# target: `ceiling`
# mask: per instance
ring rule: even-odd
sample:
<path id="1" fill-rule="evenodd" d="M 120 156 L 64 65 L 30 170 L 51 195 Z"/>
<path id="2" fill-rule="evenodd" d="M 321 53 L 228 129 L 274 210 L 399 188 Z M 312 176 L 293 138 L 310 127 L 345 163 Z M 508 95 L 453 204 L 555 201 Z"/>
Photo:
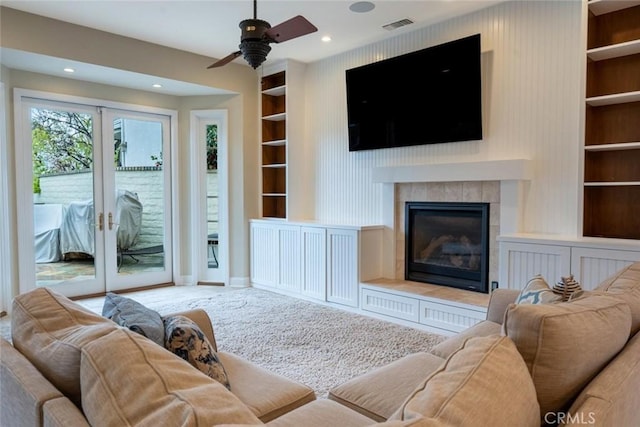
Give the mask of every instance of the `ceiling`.
<path id="1" fill-rule="evenodd" d="M 240 39 L 239 21 L 253 17 L 253 4 L 251 0 L 166 0 L 162 1 L 144 0 L 121 0 L 117 1 L 93 0 L 2 0 L 2 5 L 11 8 L 211 57 L 213 62 L 237 50 Z M 358 13 L 351 11 L 350 6 L 357 0 L 259 0 L 257 4 L 257 17 L 267 21 L 274 26 L 296 15 L 302 15 L 319 28 L 317 32 L 279 44 L 273 44 L 266 63 L 288 58 L 307 63 L 319 60 L 365 45 L 497 4 L 505 0 L 397 0 L 371 1 L 375 7 L 370 12 Z M 49 74 L 60 68 L 59 59 L 1 49 L 0 59 L 7 67 Z M 137 87 L 140 76 L 95 66 L 82 79 L 127 87 Z M 183 95 L 214 93 L 211 88 L 175 83 L 171 93 L 168 88 L 162 92 Z M 390 31 L 382 27 L 387 24 L 407 18 L 415 23 Z M 246 65 L 244 58 L 240 57 L 233 62 Z M 322 42 L 322 36 L 331 36 L 331 42 Z M 144 91 L 149 89 L 146 81 Z"/>

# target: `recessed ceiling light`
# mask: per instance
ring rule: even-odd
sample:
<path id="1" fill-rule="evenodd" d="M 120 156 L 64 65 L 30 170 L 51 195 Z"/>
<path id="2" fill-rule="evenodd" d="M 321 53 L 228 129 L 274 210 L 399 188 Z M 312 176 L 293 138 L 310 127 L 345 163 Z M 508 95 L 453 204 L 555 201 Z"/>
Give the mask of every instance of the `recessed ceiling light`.
<path id="1" fill-rule="evenodd" d="M 330 36 L 326 35 L 321 38 L 321 40 L 324 42 L 330 42 L 332 40 Z"/>
<path id="2" fill-rule="evenodd" d="M 75 72 L 75 69 L 68 67 L 67 67 L 63 69 L 64 72 L 71 73 Z"/>
<path id="3" fill-rule="evenodd" d="M 162 85 L 160 84 L 156 84 L 158 83 L 151 85 L 155 88 L 162 88 Z"/>
<path id="4" fill-rule="evenodd" d="M 375 8 L 375 6 L 372 2 L 368 1 L 359 1 L 350 5 L 349 8 L 352 12 L 359 13 L 364 13 L 369 12 Z"/>

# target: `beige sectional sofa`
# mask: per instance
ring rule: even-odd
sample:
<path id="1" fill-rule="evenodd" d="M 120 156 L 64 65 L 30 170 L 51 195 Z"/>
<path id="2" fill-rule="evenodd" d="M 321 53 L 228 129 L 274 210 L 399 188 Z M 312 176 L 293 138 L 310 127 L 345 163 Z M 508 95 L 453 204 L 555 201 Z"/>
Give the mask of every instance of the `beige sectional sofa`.
<path id="1" fill-rule="evenodd" d="M 540 305 L 515 304 L 519 291 L 497 290 L 492 293 L 486 320 L 438 345 L 429 353 L 415 353 L 336 386 L 326 399 L 316 399 L 310 388 L 265 371 L 232 354 L 217 352 L 229 376 L 230 391 L 161 347 L 143 337 L 87 311 L 71 301 L 43 289 L 16 298 L 13 314 L 13 346 L 4 340 L 1 344 L 1 425 L 37 426 L 102 425 L 250 425 L 327 427 L 346 426 L 497 426 L 582 425 L 622 427 L 640 426 L 640 262 L 627 267 L 592 291 L 567 302 Z M 215 340 L 209 319 L 202 310 L 185 313 L 197 322 L 215 347 Z M 73 347 L 72 356 L 60 357 L 57 346 Z M 58 378 L 60 366 L 70 367 L 69 378 Z"/>

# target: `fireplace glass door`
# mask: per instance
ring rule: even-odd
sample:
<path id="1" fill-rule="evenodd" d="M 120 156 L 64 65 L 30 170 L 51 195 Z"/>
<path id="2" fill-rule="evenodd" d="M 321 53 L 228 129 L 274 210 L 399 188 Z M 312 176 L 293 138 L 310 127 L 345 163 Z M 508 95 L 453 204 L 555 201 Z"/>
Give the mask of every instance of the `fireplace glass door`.
<path id="1" fill-rule="evenodd" d="M 412 202 L 406 202 L 406 258 L 405 279 L 483 292 L 487 292 L 488 268 L 488 257 L 489 203 Z"/>

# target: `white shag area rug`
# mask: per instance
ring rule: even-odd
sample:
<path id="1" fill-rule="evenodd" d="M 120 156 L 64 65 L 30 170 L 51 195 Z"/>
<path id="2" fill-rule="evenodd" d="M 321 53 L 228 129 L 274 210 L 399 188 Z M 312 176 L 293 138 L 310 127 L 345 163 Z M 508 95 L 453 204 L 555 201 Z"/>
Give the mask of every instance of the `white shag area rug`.
<path id="1" fill-rule="evenodd" d="M 307 385 L 316 391 L 317 397 L 324 397 L 330 389 L 356 376 L 415 352 L 427 351 L 446 337 L 286 296 L 253 288 L 247 288 L 229 292 L 219 293 L 205 299 L 192 300 L 169 305 L 152 307 L 162 314 L 186 309 L 203 308 L 211 318 L 218 348 L 245 358 L 269 370 Z"/>

